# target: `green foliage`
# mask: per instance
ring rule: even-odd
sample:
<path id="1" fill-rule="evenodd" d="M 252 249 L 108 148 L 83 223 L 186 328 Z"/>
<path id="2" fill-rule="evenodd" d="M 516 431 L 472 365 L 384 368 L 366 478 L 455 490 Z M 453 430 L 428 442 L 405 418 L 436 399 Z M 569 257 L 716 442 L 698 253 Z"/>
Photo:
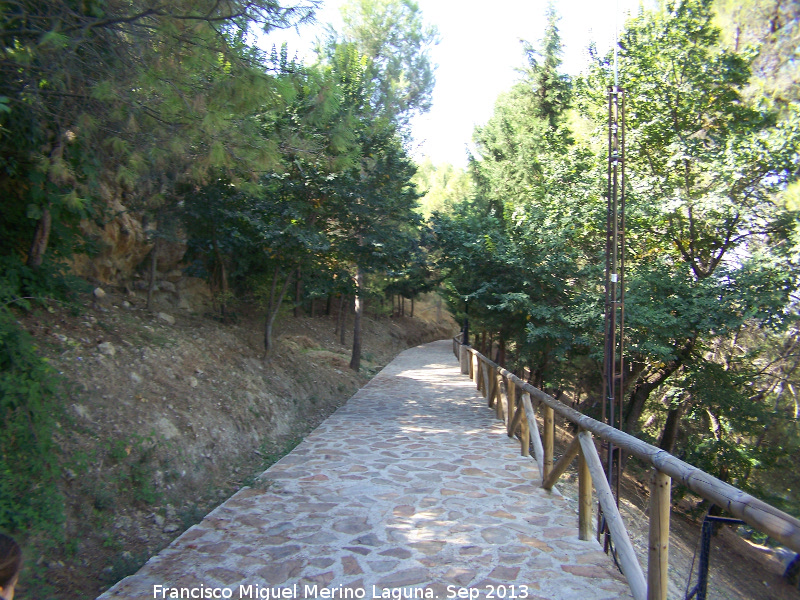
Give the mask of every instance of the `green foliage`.
<path id="1" fill-rule="evenodd" d="M 744 92 L 751 79 L 752 51 L 737 52 L 720 44 L 720 31 L 714 26 L 710 2 L 698 0 L 667 6 L 655 13 L 643 13 L 629 22 L 621 40 L 620 69 L 625 74 L 626 102 L 629 129 L 628 172 L 634 184 L 628 197 L 629 225 L 637 243 L 630 243 L 627 306 L 630 363 L 639 376 L 626 409 L 626 427 L 634 432 L 649 392 L 685 367 L 690 371 L 701 358 L 700 349 L 717 336 L 733 335 L 751 319 L 768 327 L 787 328 L 791 292 L 796 286 L 796 266 L 785 252 L 797 224 L 774 199 L 794 179 L 800 147 L 792 109 L 781 120 L 772 103 L 746 99 Z M 600 107 L 598 92 L 611 82 L 606 58 L 582 84 L 581 105 Z"/>
<path id="2" fill-rule="evenodd" d="M 723 42 L 708 0 L 666 3 L 656 12 L 642 11 L 628 23 L 620 41 L 620 63 L 627 113 L 625 313 L 625 428 L 640 433 L 653 442 L 671 445 L 665 416 L 679 417 L 676 451 L 696 465 L 763 496 L 792 498 L 797 482 L 788 461 L 798 446 L 796 292 L 798 285 L 798 222 L 792 201 L 800 156 L 797 102 L 787 101 L 789 94 L 753 84 L 753 69 L 763 69 L 765 53 Z M 458 318 L 469 317 L 473 345 L 492 339 L 510 369 L 528 369 L 535 384 L 580 403 L 591 413 L 599 398 L 603 340 L 603 277 L 606 217 L 605 180 L 606 173 L 607 89 L 612 82 L 611 55 L 599 59 L 587 75 L 572 81 L 558 73 L 559 46 L 556 14 L 551 9 L 541 51 L 526 46 L 528 65 L 520 82 L 498 99 L 493 117 L 474 134 L 477 151 L 469 168 L 475 187 L 466 201 L 433 216 L 438 265 L 447 276 L 444 286 L 451 308 Z M 783 29 L 762 38 L 774 53 L 797 28 L 771 5 L 762 7 Z M 774 476 L 780 468 L 789 469 L 780 480 Z"/>
<path id="3" fill-rule="evenodd" d="M 743 373 L 738 370 L 728 370 L 718 363 L 698 362 L 686 370 L 681 386 L 691 398 L 691 406 L 687 413 L 685 424 L 684 458 L 700 468 L 717 475 L 739 487 L 748 487 L 748 478 L 753 470 L 767 466 L 769 459 L 766 449 L 753 443 L 767 418 L 769 411 L 762 403 L 751 401 L 747 392 L 752 382 L 753 371 Z"/>
<path id="4" fill-rule="evenodd" d="M 428 51 L 436 36 L 412 1 L 381 2 L 352 17 L 342 42 L 329 45 L 317 65 L 301 65 L 290 59 L 287 46 L 265 53 L 248 44 L 253 30 L 297 25 L 309 17 L 315 1 L 294 8 L 270 1 L 149 3 L 58 0 L 24 1 L 0 7 L 0 191 L 0 478 L 0 529 L 60 540 L 64 504 L 59 492 L 61 419 L 59 380 L 13 315 L 49 302 L 68 302 L 77 285 L 64 274 L 76 253 L 90 252 L 95 231 L 140 220 L 156 257 L 161 242 L 187 242 L 188 274 L 202 276 L 212 283 L 220 309 L 244 293 L 256 293 L 301 271 L 306 293 L 313 298 L 329 294 L 382 294 L 387 284 L 402 285 L 402 293 L 414 296 L 432 285 L 420 232 L 413 164 L 405 146 L 409 118 L 429 107 L 434 75 Z M 135 435 L 113 440 L 95 440 L 71 469 L 87 475 L 98 461 L 104 465 L 102 483 L 94 477 L 76 481 L 91 497 L 87 513 L 101 521 L 121 498 L 148 505 L 160 499 L 154 484 L 158 439 Z M 116 576 L 138 566 L 138 557 L 120 557 L 112 566 Z M 364 288 L 356 290 L 355 271 L 372 275 Z M 143 330 L 140 336 L 160 345 L 169 341 Z"/>
<path id="5" fill-rule="evenodd" d="M 724 44 L 735 50 L 752 47 L 759 53 L 753 63 L 753 77 L 748 93 L 754 95 L 765 93 L 780 104 L 798 101 L 797 83 L 800 79 L 800 67 L 796 59 L 796 50 L 800 42 L 800 7 L 797 3 L 778 0 L 718 0 L 714 3 L 715 21 L 720 27 Z"/>
<path id="6" fill-rule="evenodd" d="M 65 265 L 46 260 L 39 268 L 34 269 L 22 262 L 17 255 L 0 256 L 0 310 L 19 309 L 30 310 L 37 306 L 44 306 L 53 301 L 77 309 L 75 302 L 75 293 L 88 291 L 89 287 L 86 282 L 66 272 Z"/>
<path id="7" fill-rule="evenodd" d="M 62 534 L 63 500 L 57 484 L 60 471 L 59 456 L 54 438 L 58 435 L 63 393 L 58 375 L 40 355 L 34 340 L 15 318 L 18 310 L 32 310 L 55 302 L 71 306 L 73 293 L 79 289 L 84 289 L 86 284 L 64 274 L 59 266 L 47 261 L 37 269 L 29 268 L 15 255 L 0 256 L 0 423 L 0 473 L 5 483 L 0 490 L 0 529 L 31 533 L 44 532 L 58 540 Z"/>
<path id="8" fill-rule="evenodd" d="M 412 181 L 416 168 L 406 152 L 393 127 L 372 131 L 363 141 L 364 157 L 359 168 L 347 171 L 333 181 L 333 191 L 340 202 L 334 217 L 337 227 L 332 236 L 332 247 L 353 262 L 368 270 L 385 269 L 402 264 L 406 261 L 417 237 L 420 220 L 416 211 L 419 195 Z"/>
<path id="9" fill-rule="evenodd" d="M 473 331 L 497 334 L 501 348 L 509 350 L 509 367 L 516 368 L 529 367 L 536 383 L 557 386 L 568 376 L 569 365 L 583 360 L 602 331 L 598 318 L 598 267 L 597 244 L 604 216 L 599 192 L 593 178 L 598 177 L 601 167 L 589 149 L 575 143 L 566 123 L 571 94 L 571 81 L 558 72 L 561 50 L 555 10 L 548 8 L 548 27 L 539 53 L 526 44 L 528 67 L 522 71 L 522 79 L 497 100 L 494 116 L 474 133 L 477 153 L 470 165 L 475 187 L 472 197 L 447 215 L 434 216 L 434 227 L 442 252 L 442 265 L 448 271 L 451 309 L 462 315 L 467 310 Z"/>
<path id="10" fill-rule="evenodd" d="M 110 441 L 108 445 L 107 454 L 112 472 L 111 481 L 115 487 L 115 495 L 129 495 L 136 501 L 146 504 L 154 504 L 160 497 L 154 487 L 153 476 L 155 468 L 154 460 L 159 442 L 152 436 L 145 436 L 138 434 L 131 434 L 126 437 Z M 96 496 L 95 504 L 98 509 L 103 509 L 96 504 L 101 496 Z"/>
<path id="11" fill-rule="evenodd" d="M 150 557 L 149 552 L 139 552 L 132 554 L 129 552 L 122 552 L 115 555 L 109 568 L 105 569 L 102 577 L 105 583 L 112 585 L 128 576 L 137 572 L 147 561 Z"/>
<path id="12" fill-rule="evenodd" d="M 544 37 L 541 43 L 541 51 L 537 51 L 531 44 L 525 42 L 524 46 L 529 66 L 527 72 L 526 83 L 532 86 L 536 100 L 534 106 L 533 116 L 547 121 L 548 125 L 553 129 L 562 120 L 569 105 L 571 93 L 571 84 L 569 77 L 559 72 L 561 64 L 562 45 L 557 24 L 559 17 L 552 1 L 548 5 L 546 12 L 547 24 Z"/>
<path id="13" fill-rule="evenodd" d="M 57 419 L 60 412 L 58 383 L 56 374 L 43 358 L 38 356 L 34 342 L 28 333 L 21 328 L 8 310 L 3 307 L 0 311 L 0 414 L 3 426 L 0 430 L 0 476 L 4 482 L 0 490 L 0 529 L 13 532 L 45 531 L 59 539 L 62 534 L 60 527 L 63 517 L 63 500 L 57 485 L 59 473 L 58 453 L 53 437 L 57 430 Z"/>
<path id="14" fill-rule="evenodd" d="M 411 0 L 353 0 L 342 8 L 344 26 L 342 37 L 345 42 L 353 42 L 361 55 L 369 58 L 368 75 L 372 83 L 369 104 L 374 114 L 382 116 L 405 126 L 413 115 L 430 110 L 434 79 L 433 69 L 428 50 L 438 42 L 438 33 L 435 27 L 424 25 L 418 5 Z M 330 45 L 338 42 L 336 34 L 331 32 Z"/>
<path id="15" fill-rule="evenodd" d="M 274 2 L 179 2 L 155 9 L 146 2 L 76 4 L 70 0 L 49 0 L 45 2 L 24 1 L 0 8 L 0 29 L 3 33 L 0 66 L 5 74 L 0 83 L 0 166 L 4 173 L 0 190 L 7 199 L 0 214 L 0 253 L 25 255 L 33 268 L 47 252 L 68 256 L 73 252 L 80 219 L 99 219 L 108 204 L 124 195 L 126 208 L 142 208 L 173 193 L 178 180 L 204 180 L 208 174 L 224 170 L 234 177 L 249 177 L 281 165 L 276 139 L 265 133 L 257 113 L 266 108 L 279 110 L 292 96 L 292 86 L 269 71 L 287 72 L 295 67 L 283 53 L 275 64 L 245 41 L 252 26 L 268 29 L 295 25 L 310 17 L 310 7 L 284 7 Z"/>
<path id="16" fill-rule="evenodd" d="M 427 156 L 417 167 L 413 180 L 422 195 L 419 209 L 422 217 L 427 220 L 435 212 L 446 212 L 451 211 L 454 205 L 471 197 L 472 193 L 472 181 L 465 170 L 457 168 L 450 164 L 435 165 Z"/>
<path id="17" fill-rule="evenodd" d="M 498 98 L 493 116 L 485 126 L 476 128 L 473 136 L 477 152 L 476 160 L 472 165 L 474 178 L 478 189 L 489 206 L 507 219 L 511 219 L 517 207 L 551 201 L 574 174 L 584 170 L 586 162 L 577 155 L 574 171 L 564 159 L 574 141 L 565 119 L 571 100 L 571 82 L 567 76 L 559 73 L 561 46 L 557 25 L 558 17 L 551 5 L 547 13 L 548 24 L 541 51 L 537 51 L 527 42 L 524 47 L 529 67 L 523 70 L 521 80 L 508 92 Z"/>

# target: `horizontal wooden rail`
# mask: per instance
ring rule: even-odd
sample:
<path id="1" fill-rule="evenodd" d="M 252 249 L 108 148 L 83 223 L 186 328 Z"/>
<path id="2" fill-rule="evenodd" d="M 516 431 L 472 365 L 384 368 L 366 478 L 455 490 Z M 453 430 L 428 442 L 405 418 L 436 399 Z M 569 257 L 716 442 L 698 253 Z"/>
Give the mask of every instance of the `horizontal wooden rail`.
<path id="1" fill-rule="evenodd" d="M 591 491 L 593 482 L 624 573 L 635 599 L 661 600 L 666 597 L 670 478 L 677 481 L 702 498 L 709 501 L 800 554 L 800 520 L 685 462 L 660 449 L 619 430 L 585 415 L 531 385 L 468 346 L 462 345 L 460 335 L 454 338 L 454 353 L 462 365 L 462 372 L 469 374 L 486 398 L 488 406 L 495 409 L 497 416 L 505 421 L 509 436 L 513 436 L 518 429 L 525 433 L 521 443 L 526 455 L 530 439 L 543 487 L 550 489 L 577 454 L 579 461 L 579 536 L 586 540 L 590 524 Z M 654 468 L 651 487 L 650 542 L 648 577 L 646 581 L 614 502 L 609 501 L 610 491 L 591 434 L 612 444 Z M 553 462 L 554 413 L 579 427 L 579 434 L 555 466 Z M 533 404 L 543 405 L 543 436 L 540 436 Z"/>

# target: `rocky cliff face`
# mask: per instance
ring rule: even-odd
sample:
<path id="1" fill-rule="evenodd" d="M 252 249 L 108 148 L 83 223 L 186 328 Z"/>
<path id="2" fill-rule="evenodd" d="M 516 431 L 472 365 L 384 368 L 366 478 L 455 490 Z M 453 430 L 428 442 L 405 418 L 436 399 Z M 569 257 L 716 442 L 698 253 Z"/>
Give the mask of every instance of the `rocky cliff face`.
<path id="1" fill-rule="evenodd" d="M 85 219 L 81 224 L 81 231 L 84 237 L 97 243 L 100 252 L 95 256 L 79 255 L 74 258 L 72 267 L 76 275 L 104 284 L 117 284 L 132 278 L 135 270 L 142 262 L 152 249 L 153 244 L 142 222 L 142 215 L 131 211 L 123 204 L 118 194 L 104 187 L 101 192 L 106 201 L 107 217 L 103 226 Z"/>
<path id="2" fill-rule="evenodd" d="M 130 210 L 124 205 L 119 193 L 103 187 L 102 193 L 107 202 L 107 218 L 103 226 L 85 219 L 80 225 L 83 236 L 97 244 L 99 251 L 96 256 L 78 255 L 72 259 L 71 268 L 76 275 L 102 286 L 113 286 L 127 289 L 134 294 L 146 293 L 149 286 L 150 255 L 156 249 L 156 282 L 153 292 L 153 308 L 201 313 L 211 308 L 212 293 L 204 280 L 184 275 L 182 262 L 188 247 L 178 232 L 178 241 L 161 239 L 155 244 L 155 228 L 151 225 L 146 225 L 143 213 Z"/>

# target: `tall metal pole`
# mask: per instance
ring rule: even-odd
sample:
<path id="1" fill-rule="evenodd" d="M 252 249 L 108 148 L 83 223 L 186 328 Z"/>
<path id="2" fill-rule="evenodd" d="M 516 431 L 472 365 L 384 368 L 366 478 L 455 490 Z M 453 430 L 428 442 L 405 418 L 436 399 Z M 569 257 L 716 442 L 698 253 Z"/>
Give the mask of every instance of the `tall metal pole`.
<path id="1" fill-rule="evenodd" d="M 605 280 L 605 311 L 604 334 L 605 342 L 603 388 L 602 420 L 612 426 L 622 430 L 624 319 L 625 175 L 624 171 L 625 157 L 624 91 L 616 85 L 608 87 L 608 160 L 606 257 Z M 618 450 L 609 442 L 604 445 L 607 478 L 618 502 L 622 460 Z M 604 533 L 605 528 L 601 517 L 598 534 Z M 607 534 L 604 546 L 608 549 Z"/>

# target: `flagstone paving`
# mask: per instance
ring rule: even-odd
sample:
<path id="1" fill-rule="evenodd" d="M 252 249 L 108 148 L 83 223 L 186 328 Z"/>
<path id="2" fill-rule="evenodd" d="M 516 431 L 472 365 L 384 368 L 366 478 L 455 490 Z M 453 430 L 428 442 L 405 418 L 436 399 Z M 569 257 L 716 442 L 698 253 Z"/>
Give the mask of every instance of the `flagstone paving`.
<path id="1" fill-rule="evenodd" d="M 266 598 L 351 598 L 398 597 L 599 600 L 631 597 L 626 583 L 596 541 L 578 541 L 576 508 L 557 493 L 549 493 L 538 487 L 540 477 L 532 459 L 520 456 L 519 445 L 512 441 L 467 376 L 461 374 L 449 340 L 406 350 L 286 456 L 262 474 L 254 488 L 244 488 L 186 532 L 134 574 L 104 593 L 101 599 L 193 597 Z"/>

